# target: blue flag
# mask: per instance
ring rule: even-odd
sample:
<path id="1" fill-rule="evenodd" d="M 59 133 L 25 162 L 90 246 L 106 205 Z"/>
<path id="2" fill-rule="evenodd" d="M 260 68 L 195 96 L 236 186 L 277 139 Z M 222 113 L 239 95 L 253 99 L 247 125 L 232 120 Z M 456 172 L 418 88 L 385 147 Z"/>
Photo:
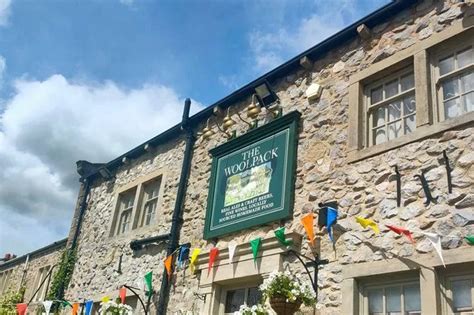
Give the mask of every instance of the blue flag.
<path id="1" fill-rule="evenodd" d="M 182 268 L 185 267 L 185 263 L 187 262 L 189 257 L 189 253 L 190 249 L 188 244 L 185 244 L 180 247 L 178 258 L 178 268 Z"/>
<path id="2" fill-rule="evenodd" d="M 337 218 L 338 214 L 337 209 L 335 209 L 331 207 L 327 207 L 327 220 L 326 225 L 328 232 L 330 240 L 334 243 L 334 241 L 332 231 L 332 226 L 337 222 Z"/>
<path id="3" fill-rule="evenodd" d="M 90 315 L 92 310 L 93 304 L 94 303 L 93 300 L 90 300 L 85 302 L 85 315 Z"/>

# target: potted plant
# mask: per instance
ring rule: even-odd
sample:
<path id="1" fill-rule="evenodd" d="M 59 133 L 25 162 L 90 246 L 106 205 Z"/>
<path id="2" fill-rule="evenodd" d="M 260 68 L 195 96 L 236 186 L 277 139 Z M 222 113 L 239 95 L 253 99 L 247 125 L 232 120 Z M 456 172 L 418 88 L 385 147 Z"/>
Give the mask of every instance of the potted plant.
<path id="1" fill-rule="evenodd" d="M 117 303 L 113 301 L 108 301 L 106 302 L 101 302 L 100 305 L 99 313 L 102 315 L 133 315 L 133 311 L 132 307 L 126 304 Z"/>
<path id="2" fill-rule="evenodd" d="M 302 281 L 289 271 L 283 272 L 272 272 L 268 278 L 264 280 L 263 284 L 259 286 L 264 299 L 268 299 L 273 310 L 279 315 L 292 315 L 299 310 L 301 304 L 308 306 L 314 306 L 316 303 L 316 295 L 311 285 Z"/>

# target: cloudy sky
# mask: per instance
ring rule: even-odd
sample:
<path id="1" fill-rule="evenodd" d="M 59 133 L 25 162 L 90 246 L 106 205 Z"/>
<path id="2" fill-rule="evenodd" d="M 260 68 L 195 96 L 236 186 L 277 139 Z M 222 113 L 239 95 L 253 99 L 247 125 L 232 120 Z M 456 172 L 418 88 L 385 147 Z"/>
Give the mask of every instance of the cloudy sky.
<path id="1" fill-rule="evenodd" d="M 388 2 L 388 0 L 239 0 L 161 0 L 63 0 L 0 0 L 0 256 L 8 252 L 20 255 L 65 237 L 67 233 L 79 185 L 74 162 L 82 158 L 93 162 L 105 162 L 158 134 L 179 121 L 184 98 L 191 97 L 195 112 L 211 104 L 264 73 Z"/>

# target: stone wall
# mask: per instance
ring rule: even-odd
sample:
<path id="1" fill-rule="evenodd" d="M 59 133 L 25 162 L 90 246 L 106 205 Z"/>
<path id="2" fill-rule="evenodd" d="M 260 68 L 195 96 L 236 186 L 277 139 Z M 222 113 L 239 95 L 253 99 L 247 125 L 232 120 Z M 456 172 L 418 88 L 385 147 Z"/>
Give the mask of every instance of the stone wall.
<path id="1" fill-rule="evenodd" d="M 449 27 L 453 23 L 473 14 L 473 9 L 469 4 L 456 1 L 423 1 L 408 10 L 401 12 L 388 21 L 373 28 L 371 39 L 356 38 L 315 61 L 312 70 L 300 70 L 285 77 L 273 84 L 284 112 L 296 110 L 302 113 L 298 145 L 298 159 L 293 219 L 285 223 L 287 230 L 305 234 L 299 220 L 305 213 L 316 212 L 317 203 L 332 200 L 339 201 L 339 225 L 336 229 L 336 242 L 333 248 L 325 230 L 317 232 L 320 239 L 319 249 L 323 257 L 330 260 L 330 264 L 322 268 L 319 281 L 321 314 L 340 314 L 342 270 L 345 265 L 422 254 L 432 254 L 432 246 L 415 232 L 416 246 L 393 233 L 374 235 L 371 230 L 363 230 L 354 220 L 355 214 L 378 221 L 384 233 L 383 224 L 391 224 L 438 233 L 443 236 L 443 248 L 447 250 L 467 246 L 462 240 L 463 235 L 474 233 L 473 225 L 464 226 L 463 211 L 474 206 L 472 187 L 474 180 L 474 124 L 471 122 L 458 129 L 436 134 L 424 139 L 358 162 L 349 163 L 347 141 L 349 96 L 348 91 L 349 81 L 352 75 Z M 167 143 L 118 169 L 115 181 L 93 183 L 79 239 L 78 260 L 67 296 L 70 301 L 85 297 L 98 299 L 105 294 L 115 294 L 121 284 L 133 284 L 149 270 L 154 271 L 154 287 L 159 288 L 166 246 L 154 246 L 133 254 L 129 247 L 129 240 L 168 233 L 178 185 L 184 147 L 182 138 Z M 161 206 L 163 213 L 160 223 L 147 229 L 134 231 L 119 237 L 109 237 L 110 224 L 118 188 L 157 169 L 165 169 L 167 174 Z M 211 248 L 212 243 L 202 240 L 211 162 L 207 151 L 225 140 L 217 134 L 208 142 L 199 140 L 195 146 L 184 211 L 184 222 L 179 243 L 191 242 L 192 247 Z M 194 296 L 199 293 L 199 276 L 190 276 L 188 269 L 175 273 L 168 308 L 170 315 L 191 311 L 198 315 L 204 302 Z M 231 239 L 243 244 L 256 237 L 271 238 L 278 223 L 273 223 L 221 237 L 216 245 L 224 250 Z M 413 176 L 420 173 L 422 168 L 427 170 L 427 177 L 434 196 L 438 196 L 438 204 L 423 206 L 424 197 L 420 183 Z M 454 192 L 448 195 L 442 154 L 446 148 L 453 167 Z M 403 207 L 396 207 L 396 186 L 392 176 L 394 165 L 398 165 L 402 178 Z M 319 83 L 324 89 L 319 101 L 309 102 L 303 94 L 311 83 Z M 231 107 L 232 118 L 239 121 L 234 111 L 243 111 L 251 102 L 249 98 Z M 122 255 L 122 273 L 117 273 L 118 259 Z M 244 133 L 247 125 L 240 123 L 237 134 Z M 303 241 L 302 253 L 309 254 L 308 245 Z M 264 110 L 261 119 L 269 119 Z"/>

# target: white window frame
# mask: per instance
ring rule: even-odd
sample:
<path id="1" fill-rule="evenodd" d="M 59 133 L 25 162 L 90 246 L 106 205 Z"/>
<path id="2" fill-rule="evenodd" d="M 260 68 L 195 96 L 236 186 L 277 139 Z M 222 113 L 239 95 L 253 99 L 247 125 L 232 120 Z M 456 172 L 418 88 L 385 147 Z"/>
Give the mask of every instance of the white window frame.
<path id="1" fill-rule="evenodd" d="M 39 268 L 36 276 L 34 289 L 35 291 L 32 293 L 36 292 L 36 294 L 33 299 L 35 301 L 43 301 L 46 296 L 47 292 L 46 289 L 49 285 L 49 283 L 50 279 L 49 279 L 43 283 L 43 285 L 39 290 L 38 289 L 42 282 L 47 277 L 50 270 L 51 270 L 51 267 L 52 266 L 49 265 Z M 38 291 L 37 293 L 36 291 L 37 289 Z"/>
<path id="2" fill-rule="evenodd" d="M 444 278 L 444 285 L 443 294 L 446 298 L 442 299 L 443 303 L 444 314 L 451 315 L 474 315 L 474 272 L 472 272 L 472 265 L 469 267 L 463 267 L 455 268 L 461 271 L 447 273 Z M 452 284 L 453 281 L 458 281 L 461 280 L 471 280 L 471 302 L 473 307 L 473 311 L 459 312 L 453 312 L 452 306 L 450 301 L 453 301 Z"/>
<path id="3" fill-rule="evenodd" d="M 159 208 L 160 193 L 162 188 L 162 177 L 160 176 L 156 178 L 143 184 L 142 194 L 141 198 L 140 225 L 141 227 L 146 226 L 152 225 L 157 219 L 157 215 Z M 153 216 L 148 224 L 146 224 L 147 208 L 147 204 L 154 202 L 156 203 Z M 148 193 L 147 188 L 152 185 L 158 184 L 158 191 L 156 196 L 152 196 Z"/>
<path id="4" fill-rule="evenodd" d="M 0 290 L 0 294 L 6 293 L 8 286 L 10 280 L 13 272 L 13 269 L 8 269 L 10 270 L 5 270 L 5 271 L 1 273 L 2 278 L 1 276 Z"/>
<path id="5" fill-rule="evenodd" d="M 227 292 L 236 290 L 243 289 L 245 290 L 244 295 L 244 303 L 246 303 L 247 302 L 248 292 L 249 289 L 257 287 L 258 289 L 260 282 L 246 282 L 248 283 L 232 286 L 223 287 L 221 290 L 221 298 L 220 303 L 219 314 L 224 315 L 231 315 L 235 314 L 233 312 L 229 313 L 225 313 L 225 309 L 227 296 Z"/>
<path id="6" fill-rule="evenodd" d="M 118 213 L 117 217 L 118 217 L 115 235 L 125 234 L 130 231 L 133 227 L 133 212 L 135 207 L 137 191 L 136 187 L 132 188 L 119 194 L 118 199 L 117 211 Z M 122 208 L 123 203 L 124 205 L 123 199 L 126 198 L 128 199 L 132 195 L 133 199 L 131 206 L 126 207 Z M 122 221 L 125 213 L 128 213 L 128 228 L 124 231 L 123 228 L 124 222 Z"/>

